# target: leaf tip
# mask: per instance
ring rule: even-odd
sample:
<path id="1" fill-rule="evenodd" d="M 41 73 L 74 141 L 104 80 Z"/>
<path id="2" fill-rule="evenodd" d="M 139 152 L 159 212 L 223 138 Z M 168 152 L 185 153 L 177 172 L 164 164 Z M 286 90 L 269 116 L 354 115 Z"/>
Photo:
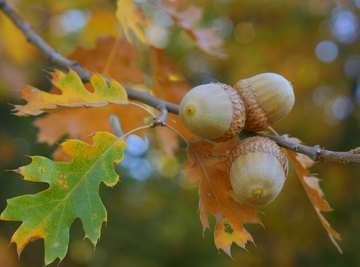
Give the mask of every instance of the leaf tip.
<path id="1" fill-rule="evenodd" d="M 19 168 L 11 170 L 7 170 L 10 171 L 17 173 L 21 175 L 23 175 L 23 167 L 19 167 Z"/>
<path id="2" fill-rule="evenodd" d="M 334 236 L 330 234 L 329 235 L 330 239 L 333 244 L 341 255 L 343 254 L 343 251 L 340 246 L 336 240 L 336 239 L 340 241 L 341 239 L 341 237 L 339 236 Z"/>
<path id="3" fill-rule="evenodd" d="M 202 234 L 203 238 L 205 238 L 205 234 L 206 230 L 210 229 L 209 228 L 209 226 L 204 226 L 203 224 L 202 230 Z"/>
<path id="4" fill-rule="evenodd" d="M 225 247 L 217 248 L 223 250 L 233 261 L 234 259 L 231 252 L 231 245 L 227 247 Z"/>
<path id="5" fill-rule="evenodd" d="M 12 238 L 10 242 L 10 244 L 14 244 L 16 245 L 16 249 L 18 258 L 19 261 L 23 250 L 27 244 L 27 243 L 22 244 L 24 245 L 20 245 Z"/>

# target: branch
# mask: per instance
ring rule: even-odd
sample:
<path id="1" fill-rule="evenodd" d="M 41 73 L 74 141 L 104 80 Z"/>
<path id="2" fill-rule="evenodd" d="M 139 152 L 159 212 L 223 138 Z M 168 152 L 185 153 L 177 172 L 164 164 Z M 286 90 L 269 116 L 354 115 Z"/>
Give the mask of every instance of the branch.
<path id="1" fill-rule="evenodd" d="M 91 75 L 91 73 L 78 63 L 67 58 L 60 54 L 40 37 L 24 19 L 17 14 L 8 4 L 5 0 L 0 0 L 0 8 L 23 33 L 26 36 L 27 40 L 39 48 L 51 63 L 64 70 L 68 70 L 70 68 L 77 72 L 78 74 L 84 82 L 88 82 Z M 270 138 L 276 142 L 281 146 L 289 150 L 304 154 L 316 161 L 334 161 L 346 163 L 349 162 L 360 162 L 360 147 L 346 152 L 336 152 L 323 149 L 318 146 L 312 147 L 291 142 L 283 136 L 277 136 L 265 134 L 258 134 L 258 135 Z M 148 94 L 128 87 L 124 87 L 130 99 L 136 100 L 153 107 L 161 111 L 161 116 L 155 119 L 154 126 L 166 126 L 165 121 L 168 112 L 179 114 L 179 106 L 175 104 L 164 101 Z M 109 78 L 103 77 L 108 81 L 109 81 Z"/>
<path id="2" fill-rule="evenodd" d="M 50 62 L 60 68 L 67 71 L 70 68 L 74 70 L 80 77 L 84 82 L 88 82 L 92 74 L 78 63 L 67 58 L 62 55 L 53 48 L 38 35 L 32 28 L 21 16 L 16 13 L 14 9 L 8 4 L 6 0 L 0 0 L 0 8 L 9 18 L 23 33 L 26 36 L 27 40 L 40 49 Z M 143 92 L 127 87 L 125 87 L 129 98 L 135 100 L 139 101 L 152 107 L 157 108 L 164 105 L 168 111 L 173 113 L 178 114 L 178 105 L 161 100 L 155 97 Z M 107 82 L 109 82 L 109 77 L 104 77 Z"/>
<path id="3" fill-rule="evenodd" d="M 355 162 L 360 162 L 360 147 L 344 152 L 328 151 L 330 150 L 322 149 L 319 145 L 313 146 L 309 146 L 301 144 L 291 142 L 284 136 L 277 136 L 265 134 L 257 134 L 260 136 L 267 137 L 271 139 L 281 146 L 289 150 L 304 154 L 308 156 L 315 161 L 334 161 L 342 163 Z"/>

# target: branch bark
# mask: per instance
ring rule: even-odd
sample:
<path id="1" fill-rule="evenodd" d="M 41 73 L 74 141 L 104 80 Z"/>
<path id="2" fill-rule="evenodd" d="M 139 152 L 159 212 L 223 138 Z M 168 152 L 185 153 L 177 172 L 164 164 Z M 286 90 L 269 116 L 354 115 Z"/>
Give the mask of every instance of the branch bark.
<path id="1" fill-rule="evenodd" d="M 356 162 L 360 162 L 360 147 L 350 150 L 351 151 L 340 152 L 323 149 L 318 145 L 314 146 L 309 146 L 292 142 L 288 140 L 285 136 L 279 136 L 264 134 L 257 134 L 261 136 L 270 138 L 282 147 L 308 156 L 315 161 L 334 161 L 342 163 Z"/>
<path id="2" fill-rule="evenodd" d="M 70 68 L 77 72 L 78 74 L 84 82 L 88 82 L 91 75 L 91 73 L 78 63 L 67 58 L 62 55 L 53 48 L 33 30 L 31 26 L 19 15 L 15 11 L 7 2 L 6 0 L 0 0 L 0 8 L 9 18 L 22 32 L 30 43 L 38 47 L 51 63 L 60 68 L 67 71 Z M 331 151 L 320 148 L 320 146 L 313 146 L 313 147 L 291 142 L 286 137 L 264 134 L 256 134 L 262 136 L 267 137 L 273 140 L 281 146 L 289 150 L 304 154 L 316 161 L 335 161 L 344 163 L 351 162 L 360 162 L 360 147 L 346 152 L 339 152 Z M 175 104 L 164 101 L 148 94 L 128 87 L 125 87 L 129 98 L 143 103 L 158 109 L 162 115 L 155 121 L 160 125 L 164 125 L 167 112 L 178 114 L 179 112 L 179 106 Z M 109 81 L 109 77 L 103 77 L 108 81 Z"/>

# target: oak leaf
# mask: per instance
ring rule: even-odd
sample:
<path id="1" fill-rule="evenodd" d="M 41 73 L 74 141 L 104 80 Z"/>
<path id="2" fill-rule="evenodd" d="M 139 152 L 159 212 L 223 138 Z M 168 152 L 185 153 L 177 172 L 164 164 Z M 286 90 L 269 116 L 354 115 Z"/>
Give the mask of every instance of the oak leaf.
<path id="1" fill-rule="evenodd" d="M 147 114 L 144 110 L 132 105 L 108 105 L 108 106 L 93 108 L 79 108 L 68 110 L 61 110 L 54 113 L 45 114 L 41 117 L 36 119 L 34 123 L 39 129 L 38 136 L 38 140 L 49 144 L 53 144 L 66 134 L 71 138 L 79 139 L 88 141 L 89 135 L 97 131 L 111 131 L 108 120 L 110 115 L 113 114 L 120 118 L 124 132 L 127 132 L 143 124 L 144 118 Z M 78 62 L 91 72 L 102 73 L 106 70 L 107 75 L 120 82 L 139 83 L 143 83 L 144 79 L 144 72 L 134 64 L 138 56 L 137 52 L 133 46 L 127 42 L 121 41 L 111 36 L 103 36 L 97 39 L 95 48 L 91 49 L 77 48 L 70 58 Z M 61 151 L 56 151 L 57 158 L 61 159 Z"/>
<path id="2" fill-rule="evenodd" d="M 53 144 L 63 136 L 67 134 L 70 138 L 74 138 L 84 140 L 88 140 L 88 136 L 95 131 L 111 131 L 108 119 L 111 114 L 116 115 L 120 120 L 125 133 L 143 124 L 144 118 L 149 115 L 143 110 L 133 105 L 109 105 L 104 107 L 90 108 L 79 108 L 68 110 L 60 110 L 55 113 L 46 114 L 41 117 L 36 119 L 34 123 L 39 129 L 38 140 L 49 144 Z M 113 37 L 104 36 L 98 39 L 95 49 L 89 49 L 78 48 L 70 58 L 78 62 L 90 71 L 102 73 L 106 70 L 106 74 L 120 82 L 140 83 L 144 83 L 144 73 L 134 63 L 137 58 L 137 51 L 132 45 L 126 42 L 118 40 Z M 152 66 L 152 77 L 154 82 L 153 94 L 161 99 L 175 103 L 179 103 L 190 87 L 177 70 L 175 62 L 166 58 L 163 50 L 159 49 L 151 49 Z M 159 127 L 155 129 L 160 144 L 165 154 L 172 157 L 178 148 L 178 136 L 173 132 L 163 127 Z M 167 123 L 182 133 L 186 138 L 191 139 L 194 137 L 183 125 L 177 116 L 173 114 L 169 114 Z M 61 151 L 56 151 L 57 159 L 63 159 Z"/>
<path id="3" fill-rule="evenodd" d="M 142 17 L 142 13 L 138 11 L 134 0 L 117 0 L 117 5 L 116 16 L 120 24 L 120 26 L 125 35 L 126 38 L 130 43 L 132 39 L 132 34 L 139 40 L 146 45 L 147 42 L 144 31 L 143 29 L 145 25 L 145 21 Z"/>
<path id="4" fill-rule="evenodd" d="M 220 164 L 225 160 L 217 157 L 211 157 L 212 150 L 217 148 L 211 144 L 203 141 L 198 141 L 194 143 L 190 143 L 187 150 L 189 161 L 186 167 L 186 171 L 189 177 L 190 181 L 199 183 L 199 206 L 200 218 L 204 231 L 210 228 L 208 218 L 211 215 L 215 216 L 216 222 L 214 233 L 215 244 L 218 249 L 221 249 L 231 256 L 231 246 L 233 242 L 245 249 L 247 241 L 254 242 L 250 233 L 245 229 L 244 224 L 261 224 L 257 214 L 257 209 L 249 206 L 240 204 L 235 201 L 232 196 L 233 193 L 229 177 L 229 172 L 217 167 Z"/>
<path id="5" fill-rule="evenodd" d="M 110 103 L 122 104 L 127 103 L 127 94 L 124 88 L 119 84 L 113 80 L 110 81 L 110 85 L 108 86 L 105 80 L 98 74 L 93 74 L 90 79 L 90 82 L 93 88 L 93 91 L 86 89 L 81 79 L 76 72 L 70 69 L 68 73 L 64 73 L 56 69 L 52 74 L 52 83 L 60 92 L 60 94 L 50 93 L 28 86 L 22 90 L 22 98 L 28 102 L 24 105 L 15 105 L 15 114 L 20 116 L 33 115 L 38 115 L 47 112 L 66 108 L 87 107 L 96 107 L 108 105 Z"/>
<path id="6" fill-rule="evenodd" d="M 114 169 L 114 163 L 118 164 L 122 160 L 126 144 L 122 139 L 105 132 L 97 132 L 93 137 L 93 144 L 89 144 L 76 140 L 68 140 L 61 144 L 61 148 L 72 160 L 68 162 L 58 162 L 39 156 L 31 157 L 32 161 L 29 165 L 22 167 L 17 171 L 28 181 L 49 183 L 49 188 L 36 194 L 19 196 L 8 200 L 6 208 L 0 216 L 0 220 L 17 221 L 22 221 L 21 226 L 17 229 L 12 238 L 12 242 L 16 243 L 18 255 L 32 239 L 44 238 L 45 254 L 45 265 L 49 264 L 58 258 L 62 260 L 67 254 L 69 239 L 69 229 L 76 218 L 80 218 L 87 238 L 95 245 L 100 237 L 102 224 L 107 221 L 107 213 L 99 195 L 99 187 L 102 182 L 111 187 L 117 184 L 119 178 Z"/>
<path id="7" fill-rule="evenodd" d="M 342 250 L 339 245 L 337 241 L 341 240 L 340 234 L 333 229 L 327 220 L 323 215 L 322 212 L 328 212 L 333 210 L 329 204 L 325 199 L 325 195 L 319 185 L 320 179 L 314 176 L 308 169 L 312 167 L 315 162 L 307 156 L 303 154 L 297 153 L 293 151 L 288 150 L 287 152 L 295 167 L 295 170 L 299 178 L 301 183 L 305 190 L 319 218 L 321 223 L 327 232 L 329 237 L 331 241 L 341 254 Z M 286 139 L 295 143 L 302 143 L 299 139 L 295 138 L 291 138 L 285 135 Z"/>
<path id="8" fill-rule="evenodd" d="M 163 0 L 158 2 L 158 7 L 172 18 L 175 24 L 176 24 L 194 40 L 199 48 L 210 55 L 216 56 L 222 58 L 226 56 L 224 52 L 221 48 L 223 44 L 223 39 L 211 28 L 198 27 L 196 24 L 198 23 L 202 16 L 202 8 L 192 5 L 188 5 L 183 1 L 175 1 Z"/>
<path id="9" fill-rule="evenodd" d="M 109 35 L 105 35 L 98 37 L 94 48 L 90 49 L 79 47 L 68 57 L 77 62 L 93 73 L 99 73 L 112 78 L 120 83 L 141 84 L 144 82 L 144 72 L 136 64 L 139 59 L 139 55 L 137 49 L 132 44 Z"/>
<path id="10" fill-rule="evenodd" d="M 47 144 L 51 145 L 57 142 L 63 136 L 67 135 L 72 138 L 88 141 L 91 134 L 97 131 L 111 131 L 109 120 L 110 114 L 114 114 L 121 119 L 123 131 L 127 132 L 143 124 L 143 118 L 146 114 L 144 111 L 131 105 L 110 105 L 105 107 L 95 108 L 80 108 L 69 110 L 64 110 L 54 113 L 47 114 L 35 120 L 34 125 L 38 127 L 39 131 L 37 135 L 38 141 L 47 143 Z M 132 114 L 127 116 L 126 114 Z"/>
<path id="11" fill-rule="evenodd" d="M 118 36 L 118 23 L 116 18 L 113 13 L 114 13 L 112 9 L 104 8 L 95 8 L 97 9 L 92 9 L 90 18 L 85 28 L 81 32 L 79 42 L 86 47 L 94 47 L 98 41 L 98 37 L 107 35 L 114 36 Z"/>
<path id="12" fill-rule="evenodd" d="M 150 50 L 152 75 L 153 85 L 154 83 L 153 94 L 162 99 L 174 103 L 179 103 L 190 88 L 190 86 L 185 80 L 177 69 L 175 62 L 167 58 L 164 50 L 152 47 Z M 159 142 L 165 154 L 168 155 L 173 156 L 178 147 L 178 136 L 176 133 L 172 132 L 165 128 L 157 128 L 156 130 Z M 172 114 L 168 114 L 167 124 L 179 131 L 186 139 L 192 139 L 196 136 L 190 132 L 183 124 L 177 115 Z"/>
<path id="13" fill-rule="evenodd" d="M 202 8 L 194 5 L 190 5 L 185 1 L 177 1 L 161 0 L 155 2 L 154 10 L 161 11 L 171 17 L 174 23 L 178 26 L 194 40 L 199 48 L 210 55 L 222 58 L 226 56 L 221 47 L 223 43 L 223 39 L 210 27 L 207 28 L 196 26 L 202 17 Z M 145 17 L 145 12 L 139 4 L 140 9 L 138 10 L 134 0 L 117 0 L 117 8 L 116 15 L 118 20 L 127 40 L 131 42 L 133 36 L 140 40 L 143 44 L 147 44 L 149 42 L 146 38 L 145 29 L 149 23 Z"/>

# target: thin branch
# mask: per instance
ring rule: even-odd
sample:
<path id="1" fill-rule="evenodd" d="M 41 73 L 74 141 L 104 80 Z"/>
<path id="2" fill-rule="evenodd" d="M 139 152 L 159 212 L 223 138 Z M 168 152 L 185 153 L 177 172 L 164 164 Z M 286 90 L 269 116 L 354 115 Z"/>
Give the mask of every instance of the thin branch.
<path id="1" fill-rule="evenodd" d="M 0 8 L 23 33 L 26 36 L 27 40 L 39 48 L 51 63 L 64 70 L 68 70 L 70 68 L 77 72 L 78 74 L 84 82 L 88 82 L 91 75 L 91 73 L 78 63 L 67 58 L 62 55 L 53 48 L 38 35 L 27 22 L 14 11 L 5 0 L 0 0 Z M 263 134 L 256 134 L 258 135 L 270 138 L 276 142 L 281 146 L 287 149 L 304 154 L 316 161 L 334 161 L 347 163 L 348 162 L 360 162 L 360 147 L 346 152 L 336 152 L 323 149 L 318 146 L 308 146 L 291 142 L 282 136 Z M 179 106 L 175 104 L 164 101 L 148 94 L 128 87 L 125 88 L 130 99 L 136 100 L 153 107 L 161 111 L 161 116 L 154 119 L 154 121 L 151 125 L 145 127 L 165 126 L 170 127 L 166 125 L 165 120 L 169 111 L 170 113 L 179 114 Z M 108 81 L 111 79 L 103 77 Z"/>
<path id="2" fill-rule="evenodd" d="M 88 82 L 90 78 L 91 73 L 78 63 L 67 58 L 62 55 L 53 48 L 33 30 L 31 26 L 19 15 L 17 13 L 5 0 L 0 0 L 0 8 L 9 18 L 23 33 L 26 36 L 27 40 L 41 50 L 51 63 L 62 69 L 67 71 L 70 68 L 74 70 L 80 77 L 84 82 Z M 127 87 L 125 87 L 129 98 L 135 100 L 139 101 L 152 107 L 157 108 L 158 106 L 165 105 L 167 110 L 173 113 L 178 114 L 178 105 L 161 100 L 155 97 L 143 92 Z M 108 83 L 110 79 L 104 76 Z"/>
<path id="3" fill-rule="evenodd" d="M 281 146 L 289 150 L 304 154 L 308 156 L 315 161 L 334 161 L 343 163 L 354 162 L 360 162 L 360 148 L 353 149 L 349 151 L 341 152 L 332 151 L 323 149 L 318 145 L 314 146 L 309 146 L 301 144 L 290 142 L 286 137 L 282 136 L 277 136 L 265 134 L 257 134 L 260 136 L 267 137 L 271 139 Z"/>
<path id="4" fill-rule="evenodd" d="M 165 122 L 168 114 L 168 111 L 165 104 L 166 103 L 162 103 L 156 108 L 161 111 L 161 115 L 160 117 L 154 118 L 153 126 L 155 127 L 158 126 L 165 126 Z"/>
<path id="5" fill-rule="evenodd" d="M 120 119 L 114 114 L 110 114 L 109 119 L 109 123 L 112 131 L 115 136 L 120 137 L 124 135 L 124 132 L 121 125 Z"/>

